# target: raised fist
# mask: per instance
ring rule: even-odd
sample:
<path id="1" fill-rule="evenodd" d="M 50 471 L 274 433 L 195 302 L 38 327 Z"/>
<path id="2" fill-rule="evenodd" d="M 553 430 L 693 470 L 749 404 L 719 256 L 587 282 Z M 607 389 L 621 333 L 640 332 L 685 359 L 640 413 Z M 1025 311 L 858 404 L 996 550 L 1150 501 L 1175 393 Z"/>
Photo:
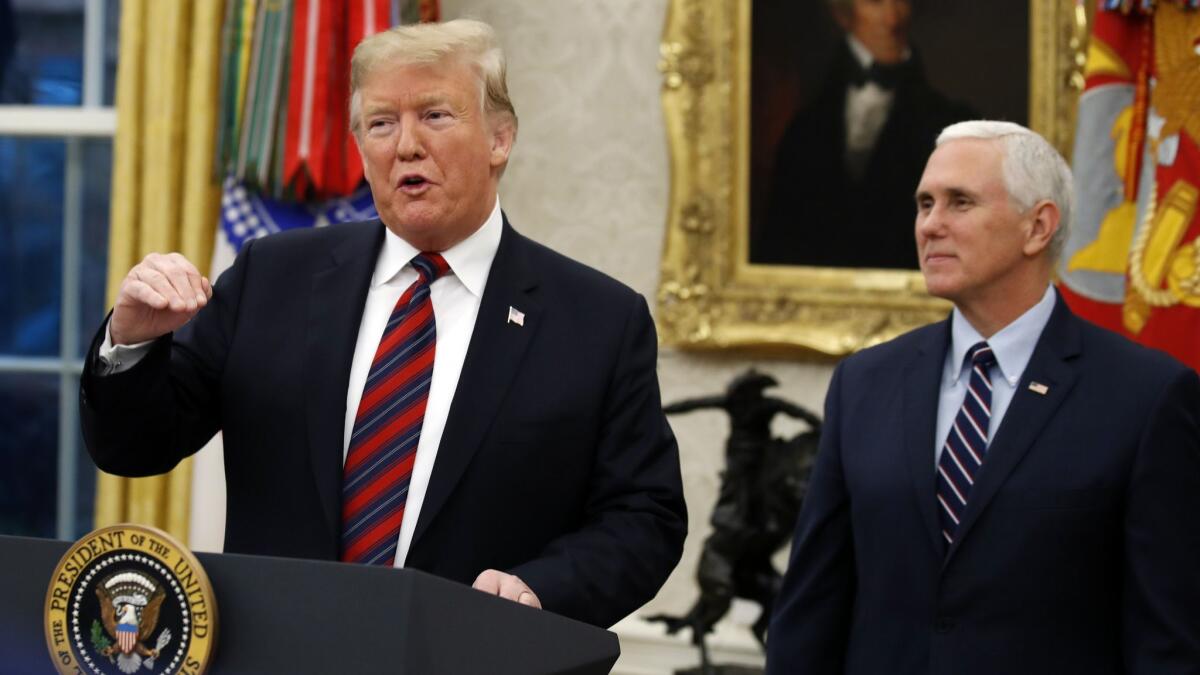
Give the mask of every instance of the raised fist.
<path id="1" fill-rule="evenodd" d="M 122 283 L 114 308 L 109 328 L 113 345 L 127 345 L 151 340 L 176 330 L 206 305 L 213 292 L 209 280 L 200 274 L 195 266 L 179 253 L 160 254 L 151 253 L 129 271 Z"/>

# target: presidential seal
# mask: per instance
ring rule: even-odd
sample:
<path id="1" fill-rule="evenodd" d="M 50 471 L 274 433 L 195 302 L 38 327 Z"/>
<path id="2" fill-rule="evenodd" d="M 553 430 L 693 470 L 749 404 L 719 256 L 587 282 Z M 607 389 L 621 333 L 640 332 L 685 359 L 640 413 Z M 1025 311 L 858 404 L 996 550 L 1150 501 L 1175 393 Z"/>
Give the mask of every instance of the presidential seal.
<path id="1" fill-rule="evenodd" d="M 129 524 L 121 524 L 93 531 L 70 548 L 55 568 L 46 597 L 44 626 L 49 652 L 59 674 L 125 675 L 157 673 L 196 675 L 205 671 L 216 643 L 217 609 L 210 583 L 195 557 L 170 535 L 155 528 Z"/>

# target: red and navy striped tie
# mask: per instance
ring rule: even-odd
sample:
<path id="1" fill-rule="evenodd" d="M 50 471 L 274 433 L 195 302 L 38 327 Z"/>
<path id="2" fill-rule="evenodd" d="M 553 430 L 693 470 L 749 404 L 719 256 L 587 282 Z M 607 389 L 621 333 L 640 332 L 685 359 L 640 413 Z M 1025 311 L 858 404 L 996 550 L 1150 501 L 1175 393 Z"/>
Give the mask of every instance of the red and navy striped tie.
<path id="1" fill-rule="evenodd" d="M 977 475 L 986 456 L 991 408 L 992 386 L 988 369 L 997 361 L 987 342 L 979 342 L 970 349 L 968 355 L 971 362 L 971 371 L 963 403 L 955 418 L 944 445 L 937 466 L 937 495 L 943 535 L 948 549 L 954 541 L 958 526 Z"/>
<path id="2" fill-rule="evenodd" d="M 394 561 L 409 485 L 427 403 L 433 367 L 436 341 L 435 319 L 430 296 L 430 284 L 450 269 L 444 259 L 436 253 L 422 253 L 411 260 L 419 277 L 401 296 L 394 307 L 371 365 L 355 420 L 343 472 L 341 560 L 345 561 L 392 566 Z"/>

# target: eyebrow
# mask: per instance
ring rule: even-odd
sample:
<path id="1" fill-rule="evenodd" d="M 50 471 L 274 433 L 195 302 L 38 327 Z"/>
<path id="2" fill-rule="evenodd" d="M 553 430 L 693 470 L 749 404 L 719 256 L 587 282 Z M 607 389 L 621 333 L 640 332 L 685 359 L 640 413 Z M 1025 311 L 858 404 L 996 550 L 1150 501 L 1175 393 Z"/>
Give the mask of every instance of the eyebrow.
<path id="1" fill-rule="evenodd" d="M 432 92 L 423 94 L 413 97 L 411 103 L 418 107 L 427 107 L 432 105 L 447 104 L 450 100 L 450 96 L 442 92 Z"/>
<path id="2" fill-rule="evenodd" d="M 974 192 L 960 187 L 952 186 L 940 191 L 945 193 L 951 198 L 962 197 L 966 197 L 973 200 L 978 200 L 978 195 Z M 914 194 L 914 201 L 919 202 L 924 198 L 932 198 L 934 191 L 920 190 Z"/>
<path id="3" fill-rule="evenodd" d="M 445 105 L 450 103 L 450 98 L 447 94 L 440 92 L 421 94 L 412 98 L 409 104 L 414 106 L 423 108 L 435 105 Z M 390 103 L 372 103 L 364 107 L 362 115 L 367 115 L 381 113 L 392 112 L 396 106 Z"/>
<path id="4" fill-rule="evenodd" d="M 361 114 L 365 116 L 386 112 L 390 112 L 394 107 L 386 104 L 379 104 L 377 103 L 368 105 L 364 108 Z"/>

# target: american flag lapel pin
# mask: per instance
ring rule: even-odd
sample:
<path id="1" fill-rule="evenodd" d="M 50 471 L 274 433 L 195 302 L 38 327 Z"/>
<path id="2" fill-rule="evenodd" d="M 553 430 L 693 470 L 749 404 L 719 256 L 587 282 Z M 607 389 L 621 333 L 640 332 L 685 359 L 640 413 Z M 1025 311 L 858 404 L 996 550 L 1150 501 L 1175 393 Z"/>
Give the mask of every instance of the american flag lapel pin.
<path id="1" fill-rule="evenodd" d="M 1028 386 L 1029 390 L 1040 395 L 1046 395 L 1050 388 L 1046 385 L 1035 381 L 1031 381 Z"/>
<path id="2" fill-rule="evenodd" d="M 514 307 L 510 306 L 508 312 L 507 323 L 514 324 L 520 326 L 524 325 L 525 314 Z"/>

